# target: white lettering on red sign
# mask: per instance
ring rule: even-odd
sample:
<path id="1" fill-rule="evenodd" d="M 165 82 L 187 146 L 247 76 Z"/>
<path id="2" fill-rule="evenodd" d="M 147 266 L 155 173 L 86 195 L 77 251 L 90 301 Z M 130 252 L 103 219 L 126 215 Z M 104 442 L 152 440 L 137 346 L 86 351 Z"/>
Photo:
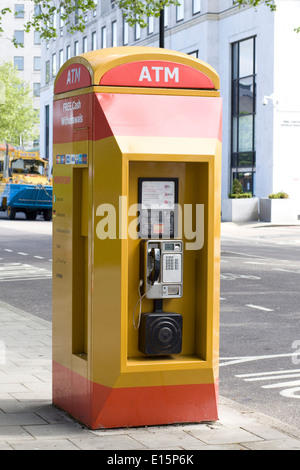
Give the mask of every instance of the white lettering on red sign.
<path id="1" fill-rule="evenodd" d="M 66 85 L 75 84 L 80 82 L 80 68 L 73 68 L 68 71 L 68 73 Z"/>
<path id="2" fill-rule="evenodd" d="M 169 83 L 169 79 L 173 81 L 174 79 L 177 84 L 179 81 L 179 69 L 178 67 L 174 67 L 172 71 L 169 67 L 157 66 L 147 67 L 149 66 L 143 66 L 141 72 L 139 79 L 140 83 L 141 82 L 145 80 L 149 82 L 155 81 L 156 82 L 164 81 L 165 83 Z"/>

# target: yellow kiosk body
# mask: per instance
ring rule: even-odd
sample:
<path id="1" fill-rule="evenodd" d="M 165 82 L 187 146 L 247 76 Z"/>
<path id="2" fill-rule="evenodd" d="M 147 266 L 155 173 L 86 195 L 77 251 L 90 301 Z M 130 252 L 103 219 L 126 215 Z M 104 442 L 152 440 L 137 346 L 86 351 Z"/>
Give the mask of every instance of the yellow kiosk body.
<path id="1" fill-rule="evenodd" d="M 53 226 L 53 403 L 92 429 L 208 421 L 218 419 L 220 227 L 221 147 L 221 104 L 218 75 L 210 66 L 188 55 L 163 49 L 136 47 L 122 47 L 91 52 L 71 59 L 61 68 L 55 81 L 54 113 Z"/>

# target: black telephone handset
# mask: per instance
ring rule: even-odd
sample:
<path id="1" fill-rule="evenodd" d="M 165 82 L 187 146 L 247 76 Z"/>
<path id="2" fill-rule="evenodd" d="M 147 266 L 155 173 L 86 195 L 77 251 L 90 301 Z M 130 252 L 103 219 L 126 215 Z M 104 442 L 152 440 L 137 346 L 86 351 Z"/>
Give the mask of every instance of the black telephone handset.
<path id="1" fill-rule="evenodd" d="M 151 256 L 153 260 L 153 268 L 149 277 L 149 282 L 153 285 L 159 278 L 160 273 L 161 257 L 160 249 L 158 248 L 152 248 L 151 251 Z"/>

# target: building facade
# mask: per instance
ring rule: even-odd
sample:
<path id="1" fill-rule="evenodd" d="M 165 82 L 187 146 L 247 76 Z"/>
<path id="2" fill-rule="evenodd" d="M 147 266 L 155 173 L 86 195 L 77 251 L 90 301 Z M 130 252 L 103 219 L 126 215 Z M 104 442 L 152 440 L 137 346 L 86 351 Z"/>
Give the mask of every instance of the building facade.
<path id="1" fill-rule="evenodd" d="M 34 3 L 30 0 L 5 0 L 5 7 L 10 8 L 11 12 L 5 14 L 2 18 L 3 33 L 0 37 L 0 51 L 1 49 L 0 63 L 6 62 L 10 62 L 17 68 L 22 79 L 29 84 L 32 90 L 34 102 L 34 108 L 39 111 L 40 104 L 41 68 L 41 41 L 39 33 L 34 31 L 27 33 L 24 30 L 24 26 L 32 17 L 34 10 Z M 13 36 L 22 47 L 15 47 L 12 41 Z M 37 141 L 33 143 L 28 143 L 29 147 L 33 144 L 38 147 L 39 143 Z"/>
<path id="2" fill-rule="evenodd" d="M 208 63 L 216 69 L 221 79 L 221 95 L 223 99 L 223 140 L 222 197 L 226 198 L 231 189 L 233 178 L 239 178 L 245 191 L 251 191 L 256 197 L 267 197 L 270 193 L 284 191 L 297 201 L 300 215 L 300 162 L 299 153 L 300 117 L 300 94 L 297 88 L 300 77 L 300 63 L 297 58 L 300 47 L 300 35 L 293 30 L 300 25 L 300 0 L 277 0 L 278 8 L 275 14 L 264 4 L 255 9 L 250 7 L 239 8 L 232 0 L 182 0 L 180 6 L 172 6 L 165 9 L 165 48 L 191 54 Z M 61 65 L 71 57 L 91 50 L 126 45 L 148 46 L 159 47 L 159 20 L 150 18 L 147 28 L 131 27 L 125 22 L 122 13 L 111 0 L 100 0 L 96 10 L 88 13 L 85 18 L 86 28 L 84 33 L 69 34 L 59 16 L 55 20 L 59 37 L 42 46 L 41 131 L 41 154 L 52 162 L 52 108 L 54 79 Z"/>

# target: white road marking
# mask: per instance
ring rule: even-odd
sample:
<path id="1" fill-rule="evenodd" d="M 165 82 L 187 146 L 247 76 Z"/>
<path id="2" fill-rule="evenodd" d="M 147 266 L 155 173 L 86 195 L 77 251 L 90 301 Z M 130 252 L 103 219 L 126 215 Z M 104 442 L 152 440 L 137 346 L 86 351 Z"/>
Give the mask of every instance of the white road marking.
<path id="1" fill-rule="evenodd" d="M 293 388 L 288 388 L 281 391 L 280 390 L 280 395 L 284 397 L 296 399 L 300 399 L 300 387 L 291 387 Z"/>
<path id="2" fill-rule="evenodd" d="M 31 280 L 44 279 L 50 279 L 52 276 L 52 272 L 46 269 L 26 264 L 16 263 L 0 263 L 0 282 L 19 281 Z"/>
<path id="3" fill-rule="evenodd" d="M 281 259 L 263 256 L 256 255 L 243 253 L 225 250 L 221 253 L 221 258 L 226 259 L 234 260 L 237 259 L 245 259 L 243 260 L 250 259 L 254 259 L 263 261 L 264 260 L 271 260 L 277 262 L 291 263 L 289 262 L 291 261 Z M 235 257 L 230 256 L 226 256 L 227 252 L 229 254 L 239 255 L 239 257 L 233 256 Z M 222 254 L 223 252 L 224 254 L 223 256 Z"/>
<path id="4" fill-rule="evenodd" d="M 251 280 L 260 280 L 261 278 L 257 276 L 251 275 L 236 274 L 230 273 L 222 273 L 220 276 L 221 279 L 226 280 L 244 279 Z"/>
<path id="5" fill-rule="evenodd" d="M 273 312 L 274 310 L 261 306 L 251 304 L 247 304 L 244 306 L 251 308 L 264 311 L 269 312 Z"/>
<path id="6" fill-rule="evenodd" d="M 249 261 L 245 261 L 244 264 L 259 265 L 276 266 L 277 266 L 281 267 L 281 268 L 275 269 L 277 268 L 273 268 L 273 270 L 282 270 L 284 271 L 286 269 L 282 268 L 282 265 L 282 264 L 277 263 L 263 262 Z M 289 265 L 290 269 L 292 267 L 299 267 L 296 265 Z"/>
<path id="7" fill-rule="evenodd" d="M 248 362 L 252 362 L 260 360 L 279 358 L 290 357 L 297 356 L 297 353 L 293 352 L 295 353 L 281 354 L 274 355 L 254 356 L 238 357 L 220 358 L 220 367 L 233 365 L 240 364 Z M 224 361 L 223 363 L 221 362 Z"/>
<path id="8" fill-rule="evenodd" d="M 279 392 L 282 396 L 295 399 L 300 398 L 299 391 L 300 393 L 300 380 L 293 380 L 287 382 L 283 380 L 290 379 L 296 379 L 300 377 L 300 369 L 295 369 L 293 370 L 287 370 L 264 372 L 245 374 L 239 374 L 235 376 L 238 378 L 242 378 L 246 382 L 257 382 L 276 381 L 276 383 L 266 385 L 262 385 L 261 388 L 266 389 L 284 389 Z"/>
<path id="9" fill-rule="evenodd" d="M 278 375 L 290 373 L 300 373 L 300 369 L 295 369 L 293 370 L 285 370 L 277 371 L 263 372 L 255 373 L 241 374 L 235 376 L 241 378 L 260 377 L 264 377 Z"/>
<path id="10" fill-rule="evenodd" d="M 300 274 L 300 270 L 295 271 L 281 268 L 273 268 L 273 270 L 278 271 L 280 271 L 292 273 Z"/>
<path id="11" fill-rule="evenodd" d="M 46 258 L 43 256 L 37 255 L 33 255 L 32 254 L 33 258 L 43 260 Z M 17 252 L 18 255 L 25 256 L 29 256 L 29 254 L 24 252 Z M 14 253 L 14 251 L 10 249 L 3 249 L 3 251 L 10 253 Z M 52 259 L 47 260 L 52 262 Z M 0 260 L 3 260 L 3 258 L 0 258 Z"/>
<path id="12" fill-rule="evenodd" d="M 262 388 L 267 389 L 282 388 L 289 387 L 300 386 L 300 380 L 295 380 L 297 381 L 282 382 L 284 383 L 271 384 L 262 386 Z"/>
<path id="13" fill-rule="evenodd" d="M 245 381 L 254 382 L 254 381 L 258 381 L 275 380 L 291 378 L 296 378 L 300 377 L 300 374 L 295 374 L 292 372 L 289 374 L 284 374 L 280 375 L 280 374 L 268 376 L 247 378 L 244 378 Z M 238 375 L 237 377 L 239 377 Z"/>

